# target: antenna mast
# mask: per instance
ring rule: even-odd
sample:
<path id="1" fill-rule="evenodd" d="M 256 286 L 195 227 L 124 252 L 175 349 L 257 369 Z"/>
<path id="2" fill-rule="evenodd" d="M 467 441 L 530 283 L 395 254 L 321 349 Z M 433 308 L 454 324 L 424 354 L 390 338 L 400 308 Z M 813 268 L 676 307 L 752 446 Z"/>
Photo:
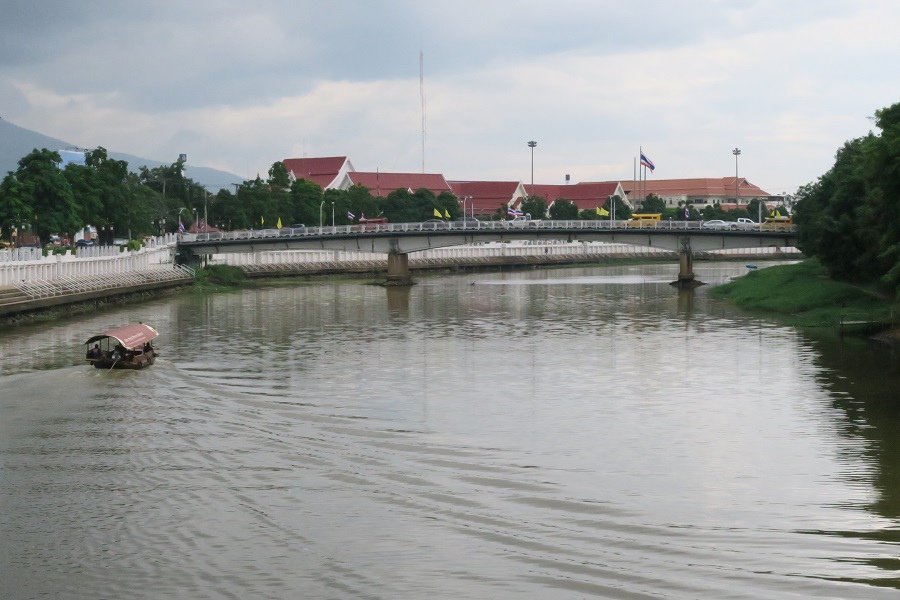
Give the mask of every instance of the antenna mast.
<path id="1" fill-rule="evenodd" d="M 425 146 L 426 124 L 425 96 L 424 87 L 424 54 L 420 49 L 419 63 L 420 61 L 420 88 L 421 110 L 421 117 L 422 121 L 421 126 L 421 142 L 422 164 L 422 173 L 425 173 Z"/>

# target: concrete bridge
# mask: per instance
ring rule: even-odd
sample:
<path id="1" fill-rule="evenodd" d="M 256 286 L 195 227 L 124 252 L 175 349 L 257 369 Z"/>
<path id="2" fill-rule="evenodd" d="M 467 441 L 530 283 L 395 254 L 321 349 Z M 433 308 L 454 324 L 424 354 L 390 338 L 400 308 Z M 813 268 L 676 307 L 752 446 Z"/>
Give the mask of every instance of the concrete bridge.
<path id="1" fill-rule="evenodd" d="M 499 242 L 515 240 L 553 240 L 620 243 L 651 247 L 678 252 L 679 258 L 678 286 L 688 287 L 695 284 L 693 269 L 693 251 L 766 247 L 789 247 L 795 245 L 798 236 L 792 226 L 766 231 L 765 225 L 749 229 L 731 229 L 714 229 L 698 221 L 671 221 L 649 222 L 619 221 L 564 221 L 534 220 L 530 221 L 500 221 L 399 223 L 272 229 L 192 234 L 181 234 L 178 243 L 179 260 L 188 264 L 197 263 L 206 255 L 267 250 L 329 249 L 388 253 L 388 285 L 411 285 L 408 254 L 436 248 L 486 242 Z"/>

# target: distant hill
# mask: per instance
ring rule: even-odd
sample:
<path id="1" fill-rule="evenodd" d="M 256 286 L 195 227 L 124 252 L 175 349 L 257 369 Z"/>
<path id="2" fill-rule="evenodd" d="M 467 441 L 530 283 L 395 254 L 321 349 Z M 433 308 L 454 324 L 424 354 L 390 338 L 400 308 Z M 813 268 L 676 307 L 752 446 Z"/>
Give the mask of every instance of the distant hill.
<path id="1" fill-rule="evenodd" d="M 0 118 L 0 180 L 7 172 L 17 170 L 18 161 L 35 149 L 65 150 L 75 148 L 74 144 L 38 133 L 15 125 Z M 185 176 L 205 186 L 209 191 L 214 193 L 221 189 L 233 189 L 230 184 L 242 182 L 245 178 L 236 174 L 205 167 L 186 165 Z M 129 170 L 136 172 L 143 166 L 152 168 L 166 164 L 172 164 L 174 160 L 167 162 L 143 158 L 128 154 L 113 151 L 107 148 L 110 157 L 128 162 Z"/>

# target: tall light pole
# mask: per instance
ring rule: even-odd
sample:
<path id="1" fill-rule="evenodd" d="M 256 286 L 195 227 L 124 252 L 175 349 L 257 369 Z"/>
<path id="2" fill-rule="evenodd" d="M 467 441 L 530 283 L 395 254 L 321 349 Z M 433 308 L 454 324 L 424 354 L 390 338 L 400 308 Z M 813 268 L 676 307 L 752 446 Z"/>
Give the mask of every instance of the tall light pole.
<path id="1" fill-rule="evenodd" d="M 333 201 L 331 202 L 332 206 L 332 227 L 336 226 L 335 225 L 335 202 Z"/>
<path id="2" fill-rule="evenodd" d="M 534 182 L 534 149 L 538 143 L 532 140 L 527 142 L 527 144 L 531 149 L 531 183 L 533 186 Z"/>
<path id="3" fill-rule="evenodd" d="M 735 157 L 735 208 L 738 208 L 739 203 L 738 180 L 738 158 L 741 153 L 740 149 L 736 147 L 732 151 Z"/>
<path id="4" fill-rule="evenodd" d="M 323 207 L 325 203 L 324 199 L 320 204 L 320 212 L 319 217 L 320 215 L 319 224 L 320 229 L 323 225 Z"/>

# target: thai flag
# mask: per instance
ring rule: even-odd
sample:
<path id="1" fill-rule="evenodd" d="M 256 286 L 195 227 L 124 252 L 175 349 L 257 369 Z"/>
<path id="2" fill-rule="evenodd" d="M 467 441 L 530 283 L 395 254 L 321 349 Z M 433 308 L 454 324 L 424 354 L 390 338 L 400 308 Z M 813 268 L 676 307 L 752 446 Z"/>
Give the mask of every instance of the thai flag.
<path id="1" fill-rule="evenodd" d="M 355 218 L 355 216 L 352 212 L 348 211 L 347 214 L 347 218 L 351 220 Z"/>
<path id="2" fill-rule="evenodd" d="M 653 163 L 650 159 L 646 157 L 644 153 L 641 150 L 640 157 L 640 164 L 645 167 L 651 169 L 649 170 L 654 171 L 655 167 Z"/>
<path id="3" fill-rule="evenodd" d="M 184 233 L 185 231 L 185 229 L 183 223 L 182 223 L 179 218 L 178 232 L 180 233 Z"/>
<path id="4" fill-rule="evenodd" d="M 514 217 L 518 217 L 523 216 L 523 212 L 515 209 L 509 206 L 507 211 L 508 215 Z"/>

